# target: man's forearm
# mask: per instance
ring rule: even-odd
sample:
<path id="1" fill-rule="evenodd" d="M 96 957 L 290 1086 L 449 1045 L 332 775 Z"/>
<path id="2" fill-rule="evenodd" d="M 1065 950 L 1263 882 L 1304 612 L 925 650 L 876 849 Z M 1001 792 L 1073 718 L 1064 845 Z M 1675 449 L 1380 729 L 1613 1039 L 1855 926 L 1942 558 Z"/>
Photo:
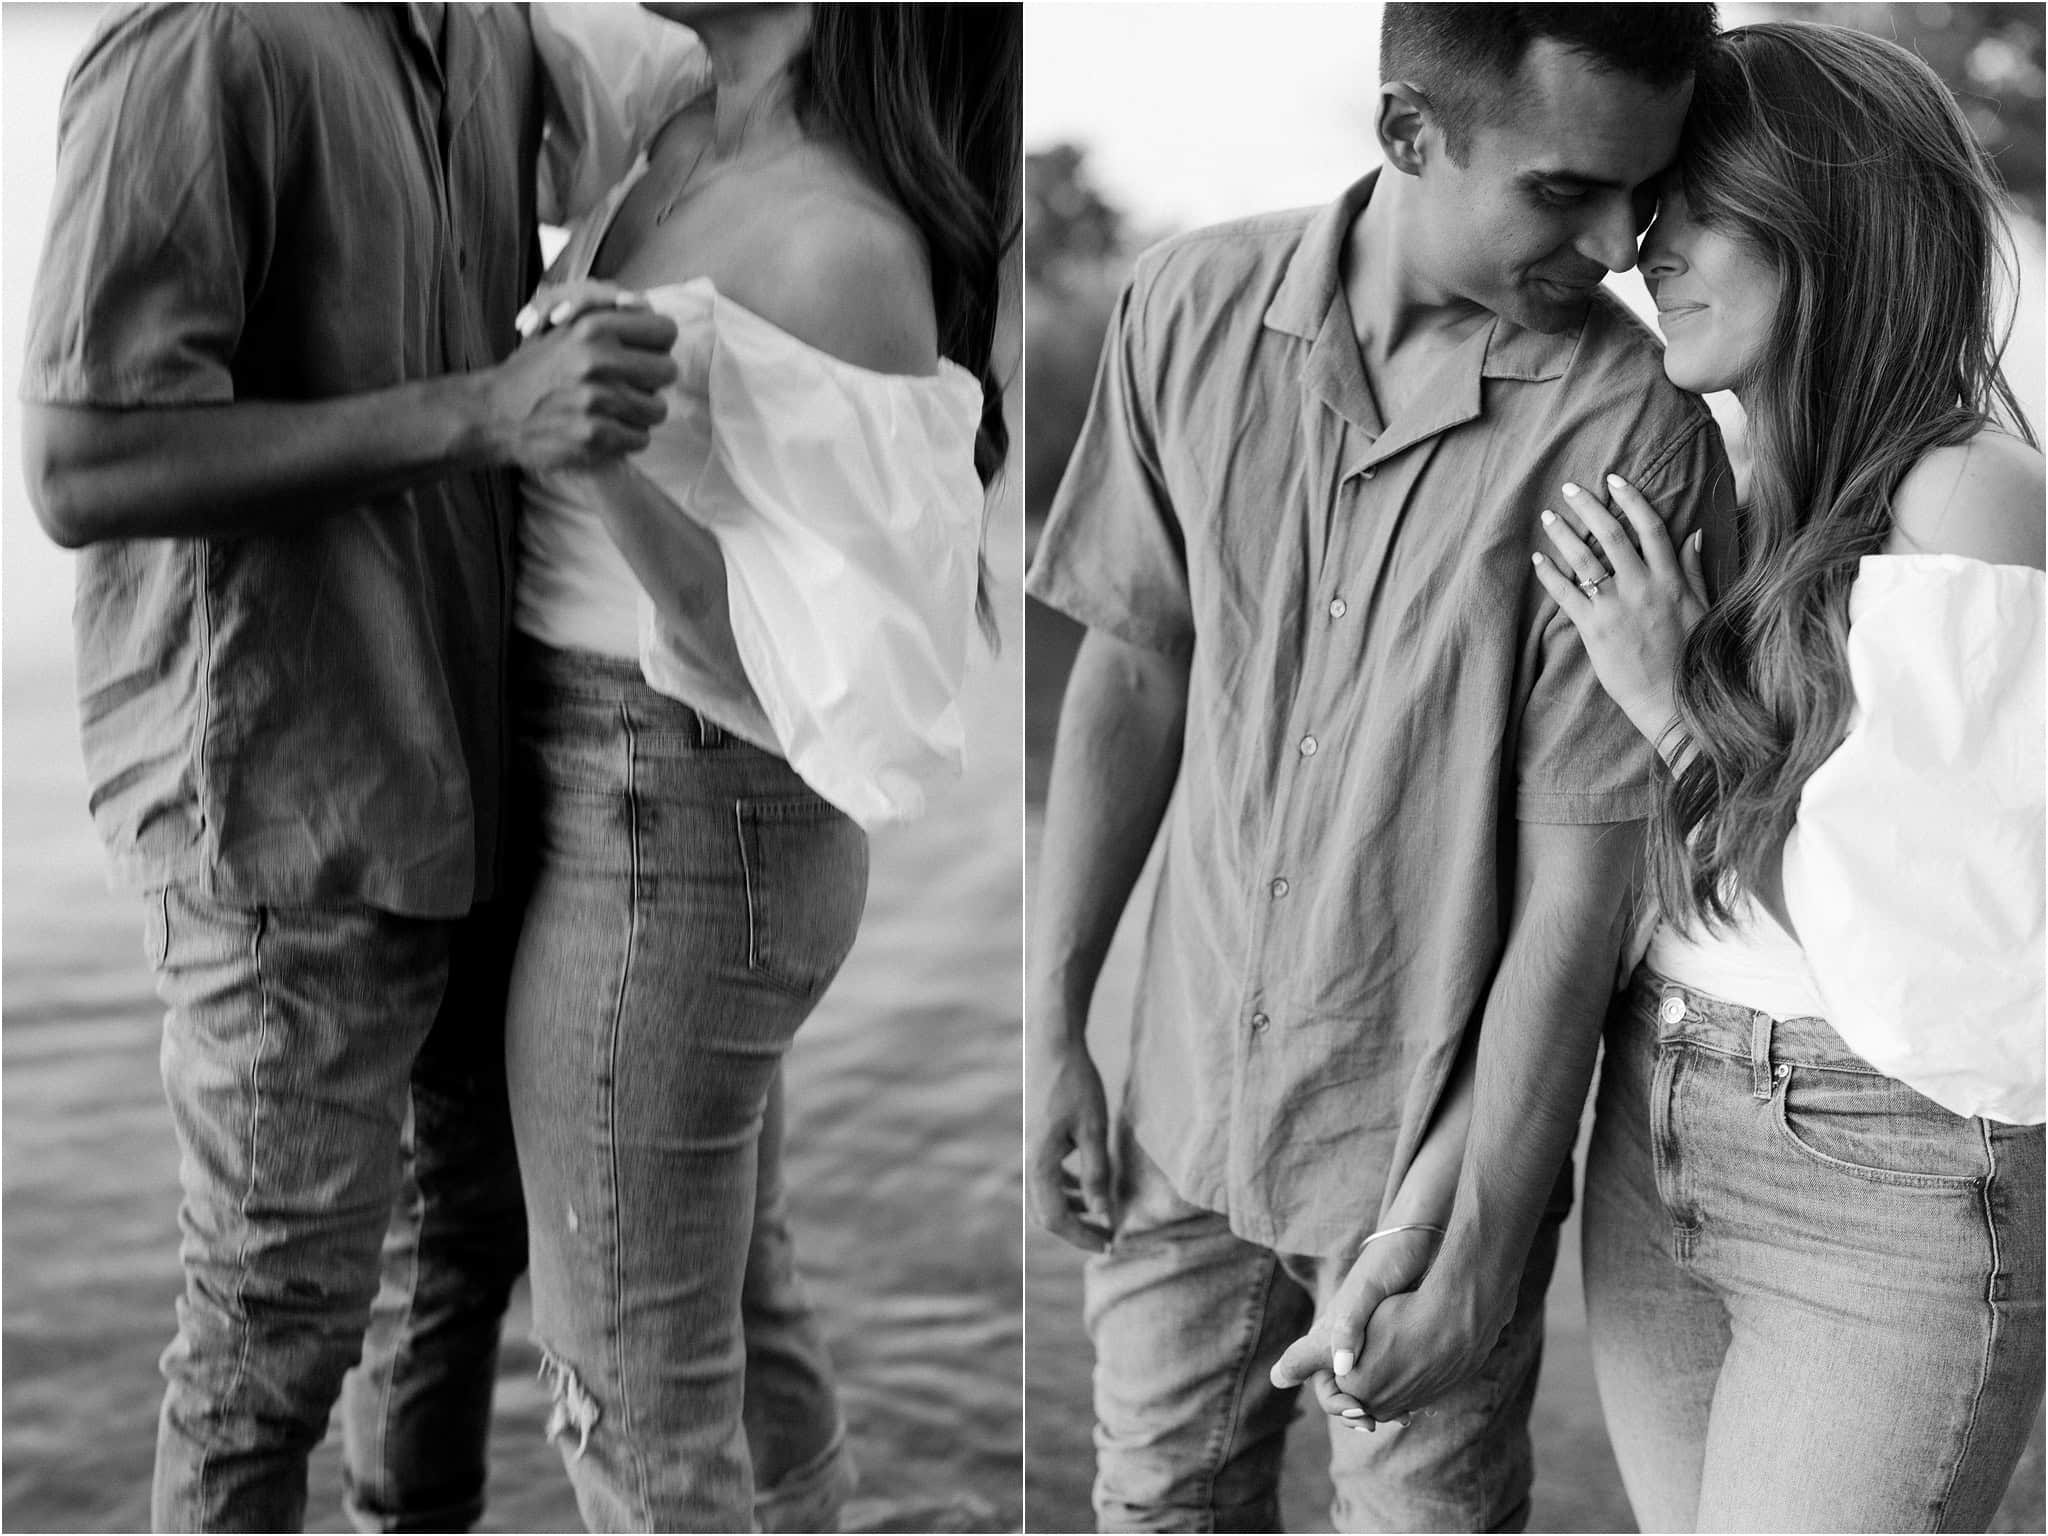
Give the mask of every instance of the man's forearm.
<path id="1" fill-rule="evenodd" d="M 1597 828 L 1524 828 L 1513 915 L 1505 949 L 1484 1013 L 1476 1065 L 1472 1117 L 1452 1220 L 1437 1264 L 1473 1273 L 1497 1299 L 1512 1296 L 1559 1169 L 1572 1146 L 1582 1114 L 1622 936 L 1625 890 L 1640 849 L 1640 828 L 1631 823 Z"/>
<path id="2" fill-rule="evenodd" d="M 1163 819 L 1181 759 L 1187 696 L 1187 663 L 1142 650 L 1098 631 L 1089 631 L 1077 656 L 1063 705 L 1047 800 L 1030 956 L 1033 1026 L 1068 1040 L 1085 1030 L 1087 1010 L 1107 949 Z"/>
<path id="3" fill-rule="evenodd" d="M 24 435 L 31 493 L 44 527 L 57 542 L 71 548 L 111 538 L 198 537 L 288 531 L 290 523 L 485 460 L 476 387 L 470 376 L 454 375 L 326 400 L 299 402 L 245 401 L 227 404 L 121 410 L 34 404 L 24 410 Z"/>

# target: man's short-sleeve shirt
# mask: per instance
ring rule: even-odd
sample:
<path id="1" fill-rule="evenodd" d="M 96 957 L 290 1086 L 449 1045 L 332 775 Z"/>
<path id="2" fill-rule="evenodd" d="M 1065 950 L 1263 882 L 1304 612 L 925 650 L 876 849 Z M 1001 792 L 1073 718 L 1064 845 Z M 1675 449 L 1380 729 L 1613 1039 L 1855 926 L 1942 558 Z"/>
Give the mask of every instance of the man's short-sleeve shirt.
<path id="1" fill-rule="evenodd" d="M 171 5 L 118 10 L 98 29 L 65 86 L 52 219 L 35 289 L 22 395 L 49 404 L 123 409 L 330 398 L 493 364 L 516 344 L 513 318 L 539 274 L 534 179 L 542 105 L 526 18 L 520 6 Z M 412 916 L 457 916 L 494 885 L 504 754 L 504 669 L 517 497 L 510 476 L 462 473 L 311 518 L 281 507 L 279 532 L 215 538 L 115 540 L 81 552 L 74 614 L 83 734 L 94 813 L 120 883 L 147 887 L 182 881 L 252 903 L 355 899 Z"/>
<path id="2" fill-rule="evenodd" d="M 1227 1214 L 1239 1235 L 1289 1253 L 1336 1253 L 1362 1236 L 1421 1135 L 1467 1030 L 1481 1012 L 1506 936 L 1516 821 L 1598 825 L 1644 817 L 1651 803 L 1651 750 L 1603 693 L 1574 630 L 1532 577 L 1540 514 L 1567 479 L 1591 486 L 1618 472 L 1653 498 L 1677 536 L 1729 510 L 1733 478 L 1705 406 L 1664 380 L 1656 339 L 1604 293 L 1573 333 L 1541 334 L 1496 318 L 1461 344 L 1386 422 L 1366 382 L 1340 271 L 1347 233 L 1372 192 L 1370 176 L 1328 207 L 1237 222 L 1173 239 L 1143 255 L 1113 320 L 1088 417 L 1039 545 L 1029 590 L 1082 623 L 1190 662 L 1189 697 L 1180 775 L 1162 832 L 1163 864 L 1144 938 L 1126 1108 L 1141 1142 L 1187 1198 Z"/>

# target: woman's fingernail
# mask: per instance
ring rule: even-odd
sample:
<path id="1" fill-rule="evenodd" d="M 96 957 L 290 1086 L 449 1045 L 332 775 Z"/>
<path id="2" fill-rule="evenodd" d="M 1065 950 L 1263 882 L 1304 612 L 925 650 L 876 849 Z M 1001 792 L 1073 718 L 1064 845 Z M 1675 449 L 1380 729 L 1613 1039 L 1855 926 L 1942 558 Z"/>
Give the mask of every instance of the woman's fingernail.
<path id="1" fill-rule="evenodd" d="M 1693 546 L 1696 552 L 1703 547 L 1703 530 L 1697 530 L 1692 538 Z"/>
<path id="2" fill-rule="evenodd" d="M 574 312 L 573 304 L 565 302 L 558 305 L 550 314 L 551 323 L 559 325 L 565 322 Z"/>
<path id="3" fill-rule="evenodd" d="M 533 309 L 529 306 L 521 309 L 515 317 L 515 328 L 521 336 L 530 336 L 538 322 L 538 318 Z"/>
<path id="4" fill-rule="evenodd" d="M 1578 496 L 1584 494 L 1582 490 L 1577 484 L 1570 482 L 1565 482 L 1562 488 L 1564 493 L 1568 496 Z"/>
<path id="5" fill-rule="evenodd" d="M 1533 563 L 1538 566 L 1542 566 L 1548 563 L 1545 556 L 1540 551 L 1532 554 L 1531 558 Z"/>
<path id="6" fill-rule="evenodd" d="M 1332 1359 L 1332 1366 L 1334 1374 L 1339 1375 L 1349 1374 L 1355 1363 L 1355 1353 L 1348 1350 L 1338 1350 L 1333 1352 Z"/>
<path id="7" fill-rule="evenodd" d="M 1347 1419 L 1359 1419 L 1365 1417 L 1365 1411 L 1361 1408 L 1342 1409 L 1342 1416 Z"/>
<path id="8" fill-rule="evenodd" d="M 1611 473 L 1605 477 L 1607 482 L 1611 487 L 1626 488 L 1628 483 L 1619 476 Z"/>
<path id="9" fill-rule="evenodd" d="M 1540 514 L 1539 520 L 1543 525 L 1548 526 L 1556 521 L 1555 515 L 1551 510 L 1546 508 Z"/>

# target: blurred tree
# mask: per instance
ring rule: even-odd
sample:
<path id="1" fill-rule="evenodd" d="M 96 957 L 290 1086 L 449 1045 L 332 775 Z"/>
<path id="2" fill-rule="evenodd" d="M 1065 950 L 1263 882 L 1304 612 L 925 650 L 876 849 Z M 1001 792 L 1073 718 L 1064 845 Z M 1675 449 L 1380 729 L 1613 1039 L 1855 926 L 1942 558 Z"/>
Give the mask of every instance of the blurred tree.
<path id="1" fill-rule="evenodd" d="M 2016 202 L 2038 221 L 2044 214 L 2044 7 L 2031 3 L 1942 3 L 1936 4 L 1794 3 L 1767 7 L 1769 14 L 1851 26 L 1908 47 L 1932 66 L 1950 88 Z"/>
<path id="2" fill-rule="evenodd" d="M 1026 453 L 1027 520 L 1034 531 L 1045 515 L 1083 421 L 1104 336 L 1134 250 L 1122 212 L 1107 201 L 1088 179 L 1083 148 L 1062 143 L 1026 156 L 1026 348 L 1029 407 Z"/>

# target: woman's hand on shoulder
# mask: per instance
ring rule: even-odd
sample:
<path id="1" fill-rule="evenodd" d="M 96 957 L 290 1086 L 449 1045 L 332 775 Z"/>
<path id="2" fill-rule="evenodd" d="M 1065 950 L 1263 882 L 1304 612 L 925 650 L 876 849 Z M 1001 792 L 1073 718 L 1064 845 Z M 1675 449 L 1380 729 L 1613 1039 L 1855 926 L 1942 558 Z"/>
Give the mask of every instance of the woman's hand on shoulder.
<path id="1" fill-rule="evenodd" d="M 1938 448 L 1923 456 L 1901 481 L 1893 500 L 1894 528 L 1885 548 L 1888 555 L 1955 554 L 1992 563 L 2044 568 L 2043 456 L 2037 449 L 2002 432 L 1984 431 L 1967 442 Z"/>
<path id="2" fill-rule="evenodd" d="M 844 362 L 880 373 L 922 376 L 934 373 L 938 358 L 937 325 L 928 264 L 920 237 L 905 221 L 858 198 L 820 192 L 794 205 L 774 259 L 762 266 L 742 303 L 797 339 Z"/>
<path id="3" fill-rule="evenodd" d="M 1603 688 L 1649 741 L 1670 757 L 1681 749 L 1671 726 L 1675 717 L 1673 690 L 1682 643 L 1707 610 L 1699 532 L 1674 551 L 1664 522 L 1651 502 L 1619 476 L 1607 476 L 1607 489 L 1622 517 L 1617 517 L 1592 492 L 1570 484 L 1564 486 L 1565 504 L 1591 538 L 1581 538 L 1568 519 L 1545 509 L 1540 524 L 1556 555 L 1533 554 L 1538 581 L 1576 628 Z"/>

